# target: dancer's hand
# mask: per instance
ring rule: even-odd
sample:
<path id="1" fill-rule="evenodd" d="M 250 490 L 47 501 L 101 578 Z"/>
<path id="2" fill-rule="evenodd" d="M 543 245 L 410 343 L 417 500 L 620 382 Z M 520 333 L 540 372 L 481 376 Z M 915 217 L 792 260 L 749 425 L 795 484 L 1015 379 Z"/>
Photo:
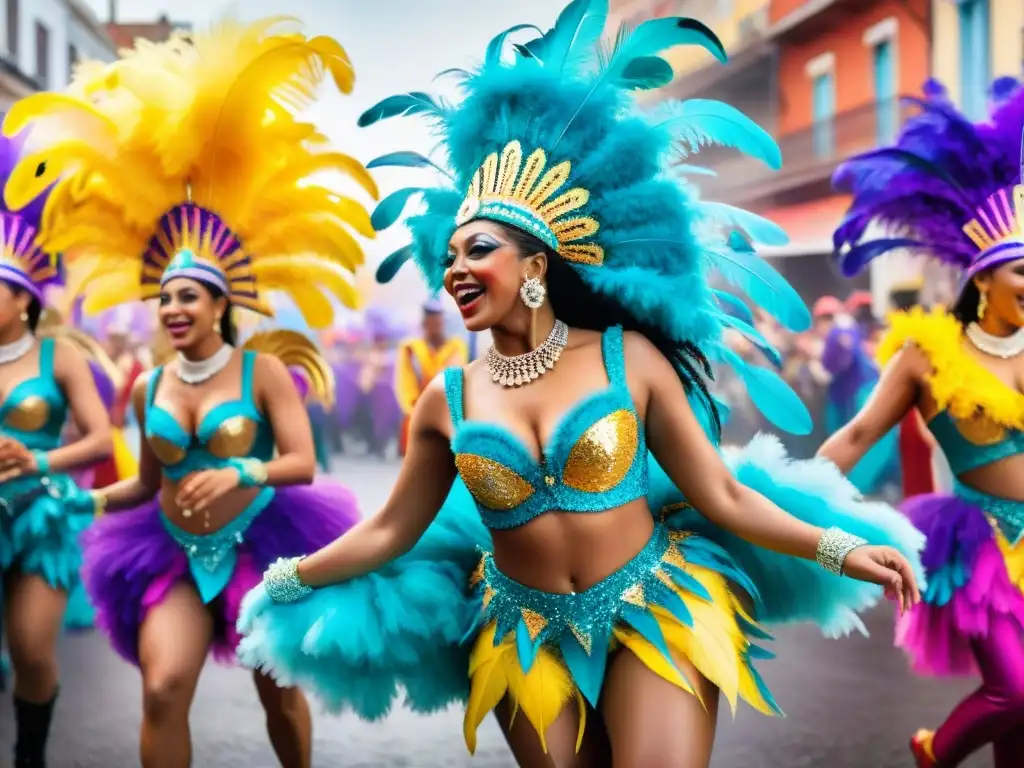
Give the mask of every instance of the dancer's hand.
<path id="1" fill-rule="evenodd" d="M 887 546 L 862 546 L 853 550 L 846 556 L 843 566 L 843 572 L 845 576 L 883 586 L 887 597 L 896 600 L 901 614 L 920 601 L 920 592 L 911 566 L 904 556 L 895 549 Z"/>
<path id="2" fill-rule="evenodd" d="M 240 484 L 239 472 L 233 468 L 223 468 L 219 469 L 202 471 L 189 476 L 182 482 L 177 495 L 177 506 L 183 510 L 190 510 L 195 513 L 202 514 L 208 512 L 214 503 L 228 493 L 238 488 Z"/>
<path id="3" fill-rule="evenodd" d="M 0 484 L 24 475 L 36 474 L 38 468 L 34 454 L 30 451 L 20 442 L 11 438 L 0 438 Z"/>

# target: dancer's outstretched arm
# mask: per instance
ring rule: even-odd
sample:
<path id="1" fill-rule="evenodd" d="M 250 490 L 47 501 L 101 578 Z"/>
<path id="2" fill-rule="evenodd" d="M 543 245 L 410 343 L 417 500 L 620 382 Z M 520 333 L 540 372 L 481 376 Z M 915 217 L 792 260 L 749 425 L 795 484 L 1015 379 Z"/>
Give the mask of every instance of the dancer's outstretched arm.
<path id="1" fill-rule="evenodd" d="M 297 566 L 299 578 L 303 584 L 314 587 L 336 583 L 368 573 L 407 552 L 419 539 L 439 512 L 450 491 L 457 473 L 446 432 L 449 420 L 443 377 L 437 376 L 416 403 L 411 419 L 409 445 L 395 486 L 388 500 L 378 513 L 362 521 L 343 536 L 319 551 L 303 559 Z"/>
<path id="2" fill-rule="evenodd" d="M 858 414 L 848 423 L 828 438 L 816 454 L 832 460 L 843 473 L 848 473 L 873 446 L 902 420 L 918 403 L 923 382 L 930 369 L 930 365 L 925 355 L 918 347 L 910 345 L 899 351 L 882 371 L 879 381 L 870 397 Z"/>

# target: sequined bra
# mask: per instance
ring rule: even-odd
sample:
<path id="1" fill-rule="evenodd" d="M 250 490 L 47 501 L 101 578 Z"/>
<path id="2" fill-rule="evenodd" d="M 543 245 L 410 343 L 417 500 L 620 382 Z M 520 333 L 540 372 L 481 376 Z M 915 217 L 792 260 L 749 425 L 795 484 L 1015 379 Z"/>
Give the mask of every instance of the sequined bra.
<path id="1" fill-rule="evenodd" d="M 51 338 L 44 338 L 39 343 L 39 372 L 37 376 L 24 380 L 15 386 L 0 406 L 0 434 L 16 439 L 31 450 L 49 451 L 59 446 L 63 427 L 67 416 L 67 402 L 54 377 L 54 363 L 55 341 Z"/>
<path id="2" fill-rule="evenodd" d="M 484 525 L 494 530 L 518 527 L 549 511 L 598 512 L 612 509 L 644 496 L 647 491 L 647 453 L 643 423 L 637 414 L 626 383 L 622 328 L 612 327 L 602 335 L 602 354 L 609 381 L 608 386 L 580 400 L 560 419 L 539 462 L 519 438 L 498 424 L 464 419 L 463 370 L 452 368 L 445 371 L 445 387 L 454 430 L 452 446 L 459 475 L 475 500 Z"/>
<path id="3" fill-rule="evenodd" d="M 155 369 L 148 382 L 146 400 L 146 440 L 154 454 L 164 467 L 164 473 L 175 482 L 193 472 L 226 466 L 226 460 L 233 458 L 254 458 L 264 461 L 271 460 L 274 450 L 274 438 L 270 425 L 256 407 L 253 397 L 253 373 L 256 351 L 243 351 L 240 398 L 216 405 L 202 418 L 194 435 L 185 430 L 170 412 L 154 404 L 155 395 L 163 372 L 163 366 Z"/>
<path id="4" fill-rule="evenodd" d="M 929 423 L 928 427 L 941 447 L 949 463 L 953 474 L 958 476 L 969 471 L 1024 452 L 1024 432 L 996 424 L 981 414 L 969 419 L 958 419 L 946 411 L 938 413 Z"/>

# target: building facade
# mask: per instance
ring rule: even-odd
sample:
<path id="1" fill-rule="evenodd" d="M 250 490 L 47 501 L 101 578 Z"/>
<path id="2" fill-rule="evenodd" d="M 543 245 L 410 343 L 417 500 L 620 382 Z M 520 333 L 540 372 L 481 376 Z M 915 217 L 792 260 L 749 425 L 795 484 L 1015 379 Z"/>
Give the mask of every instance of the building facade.
<path id="1" fill-rule="evenodd" d="M 6 111 L 13 102 L 37 90 L 61 90 L 69 83 L 75 63 L 84 59 L 113 60 L 116 55 L 113 43 L 91 10 L 79 0 L 4 0 L 3 12 L 0 16 L 0 70 L 0 110 Z"/>
<path id="2" fill-rule="evenodd" d="M 985 114 L 987 89 L 993 79 L 1000 76 L 1024 77 L 1024 0 L 932 0 L 933 38 L 932 70 L 935 78 L 945 85 L 951 97 L 967 114 L 980 120 Z"/>

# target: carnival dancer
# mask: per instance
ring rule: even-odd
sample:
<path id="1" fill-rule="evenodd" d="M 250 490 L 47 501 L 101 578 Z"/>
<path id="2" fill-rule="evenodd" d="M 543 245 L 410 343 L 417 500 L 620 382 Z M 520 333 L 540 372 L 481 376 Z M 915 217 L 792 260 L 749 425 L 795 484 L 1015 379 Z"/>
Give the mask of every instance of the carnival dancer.
<path id="1" fill-rule="evenodd" d="M 68 595 L 80 589 L 81 552 L 77 537 L 92 520 L 92 510 L 68 473 L 108 457 L 111 451 L 110 425 L 85 354 L 70 341 L 44 334 L 38 327 L 44 308 L 46 288 L 60 283 L 63 274 L 59 260 L 34 245 L 45 202 L 46 185 L 30 196 L 18 214 L 4 208 L 0 213 L 0 398 L 0 572 L 3 576 L 4 630 L 13 671 L 16 730 L 14 765 L 18 768 L 40 768 L 45 765 L 46 746 L 58 688 L 56 644 L 68 606 Z M 20 140 L 0 139 L 0 180 L 6 183 L 22 150 Z M 77 425 L 78 439 L 61 441 L 69 415 Z"/>
<path id="2" fill-rule="evenodd" d="M 981 674 L 981 686 L 963 701 L 935 732 L 921 731 L 910 740 L 918 766 L 956 766 L 984 745 L 993 744 L 996 768 L 1018 768 L 1024 755 L 1024 434 L 1024 329 L 1024 184 L 1021 137 L 1024 126 L 1024 89 L 1019 89 L 984 122 L 973 124 L 942 99 L 913 100 L 923 112 L 908 123 L 895 144 L 852 159 L 837 171 L 835 185 L 854 194 L 851 210 L 834 236 L 843 272 L 856 274 L 872 260 L 894 249 L 914 250 L 962 271 L 961 289 L 951 311 L 914 309 L 891 316 L 891 327 L 878 352 L 886 370 L 865 409 L 821 447 L 820 454 L 847 470 L 908 413 L 919 410 L 956 476 L 952 492 L 916 496 L 903 505 L 907 516 L 928 538 L 922 557 L 929 580 L 921 603 L 900 619 L 896 643 L 910 654 L 915 672 L 940 676 Z M 860 241 L 873 221 L 904 235 Z"/>
<path id="3" fill-rule="evenodd" d="M 669 83 L 673 70 L 658 54 L 676 44 L 700 44 L 724 59 L 721 44 L 707 28 L 691 19 L 665 18 L 641 24 L 597 64 L 608 4 L 583 0 L 568 5 L 549 34 L 506 51 L 506 31 L 493 40 L 481 70 L 466 76 L 460 105 L 435 102 L 421 92 L 389 98 L 364 113 L 362 123 L 419 110 L 435 120 L 450 163 L 450 187 L 423 190 L 428 211 L 408 221 L 415 243 L 382 263 L 377 277 L 385 279 L 412 257 L 435 291 L 443 287 L 456 299 L 468 331 L 490 330 L 495 344 L 478 363 L 448 369 L 427 386 L 413 410 L 408 453 L 390 499 L 379 513 L 322 551 L 272 565 L 242 610 L 240 658 L 280 678 L 312 687 L 330 704 L 373 718 L 387 710 L 400 684 L 416 711 L 466 699 L 465 739 L 472 752 L 479 723 L 494 708 L 520 765 L 591 765 L 607 757 L 600 728 L 583 728 L 595 709 L 602 714 L 617 766 L 708 764 L 719 692 L 734 706 L 740 697 L 765 714 L 778 709 L 754 669 L 761 621 L 806 619 L 838 632 L 857 625 L 856 613 L 879 598 L 883 583 L 906 605 L 917 599 L 913 567 L 897 546 L 911 556 L 920 537 L 893 509 L 861 503 L 854 489 L 825 462 L 790 463 L 775 440 L 766 435 L 725 461 L 715 446 L 716 410 L 701 373 L 710 357 L 734 363 L 771 419 L 807 432 L 809 414 L 771 370 L 744 365 L 721 341 L 724 316 L 704 272 L 710 259 L 728 276 L 759 275 L 743 284 L 773 307 L 790 326 L 807 327 L 808 311 L 781 278 L 749 254 L 733 255 L 714 220 L 739 221 L 751 233 L 779 243 L 778 228 L 750 214 L 695 200 L 672 174 L 680 139 L 694 147 L 723 140 L 778 164 L 778 147 L 740 113 L 714 101 L 674 103 L 656 118 L 640 112 L 630 91 Z M 378 228 L 394 223 L 410 193 L 405 189 L 384 199 L 373 215 Z M 729 132 L 714 134 L 712 116 L 728 116 Z M 721 294 L 737 313 L 743 302 Z"/>
<path id="4" fill-rule="evenodd" d="M 91 314 L 127 301 L 159 299 L 159 319 L 176 354 L 172 362 L 139 379 L 131 398 L 143 435 L 139 476 L 94 493 L 96 508 L 110 511 L 88 531 L 83 573 L 102 627 L 121 656 L 140 667 L 143 691 L 142 766 L 187 766 L 191 760 L 188 712 L 207 653 L 231 661 L 237 639 L 234 627 L 240 599 L 273 559 L 308 552 L 344 533 L 357 519 L 355 499 L 342 485 L 311 483 L 315 472 L 314 448 L 304 406 L 286 366 L 299 366 L 316 387 L 333 387 L 329 369 L 313 345 L 289 331 L 258 334 L 236 350 L 232 312 L 248 310 L 269 315 L 268 290 L 288 293 L 312 328 L 329 327 L 334 312 L 320 285 L 350 306 L 357 299 L 349 277 L 364 255 L 348 227 L 374 235 L 364 206 L 309 179 L 321 171 L 343 172 L 374 196 L 377 188 L 361 164 L 344 154 L 325 151 L 326 138 L 294 116 L 309 103 L 328 73 L 345 93 L 352 91 L 352 70 L 344 50 L 328 37 L 307 38 L 279 17 L 245 26 L 227 20 L 204 32 L 137 49 L 113 64 L 79 71 L 68 95 L 40 94 L 21 102 L 6 116 L 5 131 L 58 124 L 62 131 L 41 130 L 39 154 L 27 157 L 6 188 L 7 201 L 16 205 L 59 177 L 41 247 L 67 249 L 97 262 L 84 307 Z M 304 696 L 257 673 L 255 680 L 272 744 L 282 766 L 310 766 L 311 724 Z M 34 172 L 41 156 L 51 158 L 41 176 Z"/>
<path id="5" fill-rule="evenodd" d="M 457 336 L 447 337 L 444 309 L 438 298 L 433 298 L 423 305 L 422 330 L 421 336 L 404 339 L 399 345 L 395 361 L 395 391 L 404 416 L 399 439 L 399 452 L 402 457 L 406 454 L 412 413 L 416 404 L 430 382 L 445 368 L 463 366 L 469 362 L 467 345 L 463 339 Z"/>

